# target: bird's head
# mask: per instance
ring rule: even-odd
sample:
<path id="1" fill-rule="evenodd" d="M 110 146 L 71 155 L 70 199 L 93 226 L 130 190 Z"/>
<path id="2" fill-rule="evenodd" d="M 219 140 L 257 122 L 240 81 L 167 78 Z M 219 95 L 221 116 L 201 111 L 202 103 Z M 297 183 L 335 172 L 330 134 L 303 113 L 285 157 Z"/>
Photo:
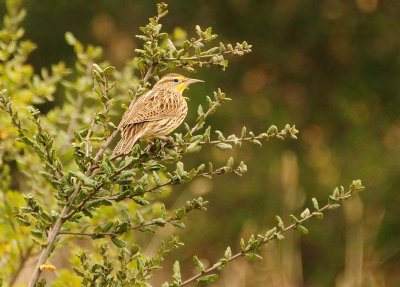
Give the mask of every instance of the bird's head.
<path id="1" fill-rule="evenodd" d="M 177 91 L 181 93 L 190 85 L 194 83 L 203 82 L 205 82 L 204 81 L 197 79 L 188 78 L 182 75 L 174 73 L 170 73 L 161 78 L 155 85 L 153 89 L 156 88 L 164 88 L 171 89 Z"/>

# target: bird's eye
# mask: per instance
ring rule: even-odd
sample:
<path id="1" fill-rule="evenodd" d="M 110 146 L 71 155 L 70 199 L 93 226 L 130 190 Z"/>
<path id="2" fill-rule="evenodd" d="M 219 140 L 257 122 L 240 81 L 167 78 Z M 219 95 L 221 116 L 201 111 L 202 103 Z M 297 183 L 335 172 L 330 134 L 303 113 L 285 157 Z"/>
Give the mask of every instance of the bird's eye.
<path id="1" fill-rule="evenodd" d="M 179 82 L 179 80 L 180 79 L 176 78 L 172 81 L 177 82 Z"/>

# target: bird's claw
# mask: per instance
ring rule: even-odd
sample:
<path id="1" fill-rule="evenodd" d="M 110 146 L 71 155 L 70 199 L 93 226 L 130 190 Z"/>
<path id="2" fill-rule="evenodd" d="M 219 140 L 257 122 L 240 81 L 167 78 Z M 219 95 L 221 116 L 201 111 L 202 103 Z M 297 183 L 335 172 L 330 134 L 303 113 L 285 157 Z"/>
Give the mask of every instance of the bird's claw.
<path id="1" fill-rule="evenodd" d="M 169 137 L 165 136 L 159 136 L 161 137 L 157 137 L 162 141 L 161 145 L 162 149 L 164 147 L 172 147 L 174 143 L 174 141 L 172 137 L 170 135 Z"/>

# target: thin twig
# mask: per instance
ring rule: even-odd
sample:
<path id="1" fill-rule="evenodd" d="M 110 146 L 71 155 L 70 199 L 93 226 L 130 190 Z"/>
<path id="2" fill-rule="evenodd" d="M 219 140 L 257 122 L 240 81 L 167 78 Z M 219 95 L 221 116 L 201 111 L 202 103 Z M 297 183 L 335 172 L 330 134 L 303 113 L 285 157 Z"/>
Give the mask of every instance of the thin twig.
<path id="1" fill-rule="evenodd" d="M 93 188 L 93 191 L 89 194 L 72 210 L 67 214 L 66 213 L 65 218 L 69 218 L 71 217 L 78 212 L 82 210 L 82 209 L 89 200 L 93 198 L 93 197 L 106 183 L 107 182 L 102 182 L 101 184 Z M 114 173 L 110 179 L 112 179 L 117 176 L 123 171 L 130 167 L 133 162 L 127 164 Z M 99 169 L 97 169 L 91 174 L 92 176 L 98 173 Z"/>
<path id="2" fill-rule="evenodd" d="M 215 111 L 215 107 L 212 107 L 208 109 L 204 115 L 204 119 L 205 119 Z M 190 134 L 192 134 L 200 129 L 200 123 L 196 123 L 194 127 L 190 130 Z"/>
<path id="3" fill-rule="evenodd" d="M 271 138 L 280 138 L 284 136 L 280 132 L 276 134 L 266 135 L 262 135 L 250 137 L 238 138 L 232 139 L 218 140 L 206 141 L 202 141 L 198 142 L 198 145 L 214 144 L 225 143 L 230 143 L 243 142 L 255 140 L 268 140 Z M 192 142 L 185 142 L 183 143 L 177 143 L 173 145 L 175 146 L 186 146 L 192 144 Z"/>
<path id="4" fill-rule="evenodd" d="M 220 53 L 216 54 L 202 55 L 187 57 L 183 57 L 175 58 L 167 57 L 163 58 L 163 60 L 170 61 L 178 61 L 182 60 L 187 61 L 192 60 L 205 59 L 209 58 L 211 59 L 214 57 L 218 56 L 222 54 L 230 54 L 233 52 L 229 51 L 227 51 Z"/>
<path id="5" fill-rule="evenodd" d="M 94 113 L 92 117 L 92 119 L 88 130 L 87 135 L 85 138 L 85 153 L 86 157 L 89 157 L 91 152 L 91 147 L 90 136 L 92 135 L 96 120 L 97 113 Z"/>
<path id="6" fill-rule="evenodd" d="M 206 172 L 195 175 L 195 177 L 209 177 L 215 175 L 220 175 L 231 172 L 237 172 L 238 170 L 237 168 L 235 169 L 228 170 L 224 169 L 218 169 L 212 172 Z M 176 184 L 181 182 L 177 182 L 172 179 L 171 179 L 166 182 L 162 184 L 158 185 L 144 191 L 144 193 L 149 193 L 154 191 L 158 189 L 166 186 Z M 107 197 L 105 197 L 101 199 L 110 200 L 117 200 L 119 196 L 120 195 L 115 195 Z"/>
<path id="7" fill-rule="evenodd" d="M 156 225 L 160 225 L 159 221 L 156 220 L 159 219 L 163 219 L 166 223 L 170 223 L 175 220 L 179 220 L 178 219 L 174 214 L 174 216 L 170 216 L 170 217 L 165 219 L 161 218 L 154 219 L 146 221 L 141 223 L 127 228 L 128 232 L 130 230 L 136 230 L 145 227 Z M 122 233 L 112 232 L 101 232 L 97 233 L 93 232 L 92 233 L 86 232 L 78 232 L 60 231 L 59 235 L 60 234 L 70 235 L 79 236 L 87 236 L 91 237 L 102 236 L 109 236 L 113 237 L 118 235 Z"/>

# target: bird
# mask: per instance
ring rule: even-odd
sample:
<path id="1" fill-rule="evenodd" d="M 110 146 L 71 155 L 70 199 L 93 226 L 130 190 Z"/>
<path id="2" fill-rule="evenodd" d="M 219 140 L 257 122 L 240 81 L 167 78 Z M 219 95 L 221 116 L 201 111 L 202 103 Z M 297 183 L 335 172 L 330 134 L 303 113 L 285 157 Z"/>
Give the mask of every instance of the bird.
<path id="1" fill-rule="evenodd" d="M 132 102 L 129 108 L 124 114 L 118 127 L 121 132 L 121 138 L 113 151 L 112 156 L 117 157 L 128 154 L 139 139 L 151 140 L 157 138 L 166 139 L 166 136 L 175 130 L 184 120 L 187 114 L 188 110 L 187 102 L 183 96 L 183 92 L 192 84 L 204 81 L 198 79 L 188 78 L 182 75 L 175 73 L 169 73 L 164 76 L 154 85 L 152 89 L 139 98 L 136 102 Z"/>

